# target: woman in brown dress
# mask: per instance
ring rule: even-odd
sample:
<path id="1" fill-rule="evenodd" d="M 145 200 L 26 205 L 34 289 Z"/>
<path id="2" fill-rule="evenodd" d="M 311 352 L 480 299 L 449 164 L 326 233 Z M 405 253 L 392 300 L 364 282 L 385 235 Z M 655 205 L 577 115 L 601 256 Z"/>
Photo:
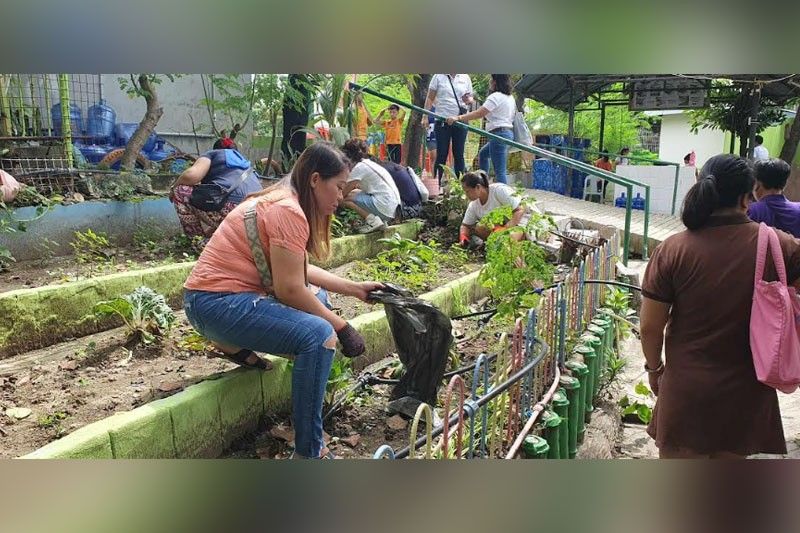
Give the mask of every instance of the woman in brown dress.
<path id="1" fill-rule="evenodd" d="M 653 252 L 642 285 L 641 338 L 651 388 L 658 398 L 648 432 L 655 440 L 662 458 L 735 458 L 757 453 L 787 453 L 776 391 L 756 380 L 749 342 L 749 324 L 754 284 L 756 250 L 759 226 L 748 219 L 746 213 L 754 183 L 753 169 L 748 161 L 735 155 L 723 154 L 710 159 L 703 167 L 699 180 L 689 191 L 683 204 L 682 221 L 688 229 L 667 239 Z M 800 287 L 800 241 L 778 230 L 789 282 Z M 769 259 L 765 279 L 776 280 L 773 264 Z M 666 363 L 661 359 L 662 345 L 665 349 Z"/>

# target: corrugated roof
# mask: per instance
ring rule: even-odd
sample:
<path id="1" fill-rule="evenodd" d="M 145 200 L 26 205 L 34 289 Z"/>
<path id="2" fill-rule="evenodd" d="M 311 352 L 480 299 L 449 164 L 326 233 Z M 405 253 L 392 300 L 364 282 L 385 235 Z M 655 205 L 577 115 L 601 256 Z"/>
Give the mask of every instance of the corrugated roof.
<path id="1" fill-rule="evenodd" d="M 587 101 L 590 96 L 615 83 L 675 78 L 679 79 L 692 78 L 709 81 L 713 78 L 724 78 L 743 83 L 750 83 L 754 80 L 767 81 L 763 86 L 762 94 L 780 104 L 800 96 L 800 74 L 756 74 L 722 75 L 706 74 L 694 75 L 658 74 L 627 75 L 623 74 L 591 74 L 587 75 L 545 74 L 525 74 L 515 86 L 520 94 L 554 108 L 568 111 L 570 106 L 570 87 L 574 87 L 575 104 Z"/>

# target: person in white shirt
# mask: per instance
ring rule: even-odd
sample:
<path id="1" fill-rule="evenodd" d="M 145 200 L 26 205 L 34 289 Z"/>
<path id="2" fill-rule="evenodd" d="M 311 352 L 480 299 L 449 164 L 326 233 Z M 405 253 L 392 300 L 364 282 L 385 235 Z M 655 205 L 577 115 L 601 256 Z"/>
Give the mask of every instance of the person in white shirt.
<path id="1" fill-rule="evenodd" d="M 486 118 L 486 124 L 485 129 L 490 133 L 509 140 L 513 140 L 513 122 L 516 111 L 516 101 L 511 95 L 512 89 L 510 74 L 492 74 L 490 82 L 490 94 L 486 100 L 477 110 L 467 113 L 449 117 L 446 122 L 449 126 L 459 121 L 466 122 L 480 118 Z M 495 173 L 495 182 L 507 184 L 507 166 L 508 144 L 490 138 L 487 144 L 480 149 L 479 156 L 479 167 L 488 174 L 490 159 Z"/>
<path id="2" fill-rule="evenodd" d="M 470 201 L 460 227 L 459 242 L 462 246 L 467 246 L 475 240 L 471 237 L 473 233 L 481 239 L 485 239 L 494 231 L 520 226 L 520 231 L 512 234 L 513 238 L 520 240 L 525 238 L 524 230 L 526 210 L 521 199 L 511 187 L 505 184 L 495 183 L 489 184 L 487 174 L 482 170 L 467 173 L 462 176 L 461 180 L 466 196 Z M 505 224 L 493 227 L 487 227 L 479 224 L 480 220 L 491 211 L 501 206 L 510 206 L 512 210 L 512 218 Z"/>
<path id="3" fill-rule="evenodd" d="M 467 113 L 470 105 L 474 102 L 472 82 L 468 74 L 434 74 L 430 83 L 424 107 L 429 111 L 435 103 L 436 113 L 445 117 Z M 451 146 L 453 156 L 455 173 L 460 176 L 466 169 L 464 154 L 467 133 L 466 129 L 444 123 L 437 120 L 434 129 L 437 145 L 436 160 L 434 170 L 435 175 L 440 182 Z M 422 121 L 423 125 L 426 129 L 429 121 L 428 115 L 424 115 Z"/>
<path id="4" fill-rule="evenodd" d="M 753 158 L 755 161 L 764 160 L 770 160 L 769 152 L 766 147 L 763 146 L 764 138 L 760 135 L 756 135 L 754 139 L 755 139 L 755 145 L 753 153 Z"/>
<path id="5" fill-rule="evenodd" d="M 362 233 L 370 233 L 384 228 L 386 223 L 397 216 L 397 212 L 401 202 L 401 197 L 398 189 L 390 173 L 378 163 L 370 159 L 365 141 L 358 139 L 350 139 L 343 145 L 342 150 L 352 162 L 353 166 L 343 192 L 344 200 L 341 205 L 353 209 L 365 220 L 364 224 L 358 231 Z"/>

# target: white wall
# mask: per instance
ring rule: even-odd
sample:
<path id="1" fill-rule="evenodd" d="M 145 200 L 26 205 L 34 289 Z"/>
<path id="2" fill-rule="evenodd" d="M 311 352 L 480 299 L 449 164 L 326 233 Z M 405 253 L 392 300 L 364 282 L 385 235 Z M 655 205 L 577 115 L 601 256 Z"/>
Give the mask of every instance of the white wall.
<path id="1" fill-rule="evenodd" d="M 696 165 L 699 169 L 708 159 L 724 151 L 724 134 L 721 130 L 701 129 L 695 134 L 690 132 L 690 125 L 688 117 L 684 112 L 674 114 L 662 114 L 661 130 L 659 144 L 659 158 L 666 161 L 682 163 L 685 155 L 693 150 L 696 154 Z"/>
<path id="2" fill-rule="evenodd" d="M 675 166 L 618 165 L 615 172 L 624 177 L 633 179 L 651 186 L 651 200 L 650 213 L 656 213 L 671 214 L 672 202 L 675 180 Z M 680 166 L 676 202 L 675 215 L 679 214 L 683 199 L 691 186 L 696 182 L 694 168 Z M 614 198 L 619 197 L 626 188 L 614 184 Z M 645 192 L 643 188 L 634 186 L 633 191 L 633 199 L 638 194 L 645 198 Z"/>
<path id="3" fill-rule="evenodd" d="M 210 149 L 214 140 L 207 108 L 200 102 L 205 97 L 200 75 L 183 75 L 172 82 L 165 78 L 157 88 L 159 101 L 165 111 L 156 128 L 158 134 L 185 151 L 193 153 L 197 151 L 192 130 L 192 116 L 198 136 L 198 143 L 201 152 Z M 103 84 L 103 96 L 108 104 L 114 109 L 117 115 L 117 122 L 139 122 L 143 118 L 147 105 L 142 97 L 132 99 L 120 89 L 118 79 L 125 74 L 104 74 L 100 76 Z M 252 131 L 252 119 L 236 139 L 245 153 Z M 218 127 L 227 129 L 230 127 L 228 118 L 219 117 Z"/>

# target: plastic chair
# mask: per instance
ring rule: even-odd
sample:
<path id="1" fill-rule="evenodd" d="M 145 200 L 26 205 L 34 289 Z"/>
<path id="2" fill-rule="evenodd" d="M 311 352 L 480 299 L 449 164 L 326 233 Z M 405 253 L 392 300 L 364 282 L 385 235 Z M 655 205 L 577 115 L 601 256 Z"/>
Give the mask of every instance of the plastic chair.
<path id="1" fill-rule="evenodd" d="M 603 203 L 602 179 L 596 176 L 589 175 L 585 178 L 584 183 L 582 199 L 586 201 L 588 197 L 597 196 L 599 203 Z"/>

